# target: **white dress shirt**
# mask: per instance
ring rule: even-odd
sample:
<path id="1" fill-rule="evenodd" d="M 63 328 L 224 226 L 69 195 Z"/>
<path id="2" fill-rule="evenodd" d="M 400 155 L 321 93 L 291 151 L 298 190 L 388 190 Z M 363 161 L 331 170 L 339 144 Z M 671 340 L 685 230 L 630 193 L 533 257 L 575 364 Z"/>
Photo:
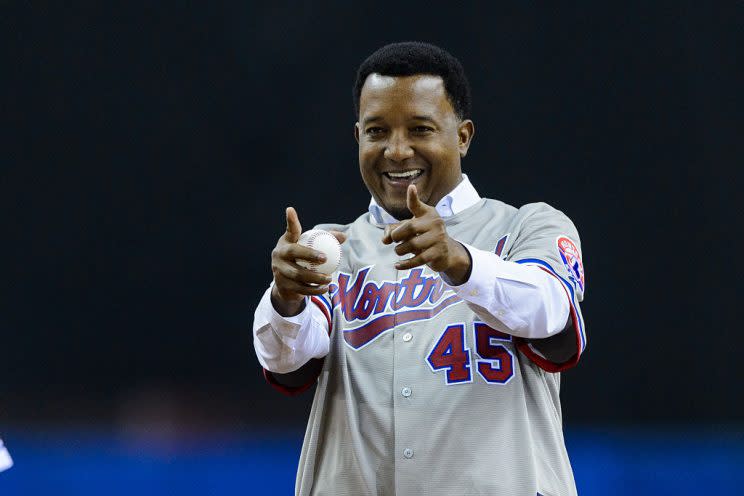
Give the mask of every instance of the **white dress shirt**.
<path id="1" fill-rule="evenodd" d="M 505 261 L 495 254 L 462 243 L 471 256 L 472 266 L 469 280 L 458 286 L 450 285 L 442 273 L 443 282 L 471 307 L 474 312 L 493 328 L 518 337 L 537 339 L 549 337 L 564 330 L 570 310 L 564 289 L 557 279 L 536 267 Z M 329 321 L 321 309 L 306 298 L 304 309 L 296 316 L 284 317 L 277 313 L 270 300 L 271 285 L 261 299 L 254 315 L 254 345 L 259 362 L 267 371 L 285 373 L 296 370 L 313 358 L 321 358 L 329 352 Z M 441 217 L 446 218 L 457 214 L 478 202 L 481 198 L 464 173 L 463 180 L 434 206 Z M 372 199 L 368 207 L 374 224 L 381 225 L 399 222 Z"/>

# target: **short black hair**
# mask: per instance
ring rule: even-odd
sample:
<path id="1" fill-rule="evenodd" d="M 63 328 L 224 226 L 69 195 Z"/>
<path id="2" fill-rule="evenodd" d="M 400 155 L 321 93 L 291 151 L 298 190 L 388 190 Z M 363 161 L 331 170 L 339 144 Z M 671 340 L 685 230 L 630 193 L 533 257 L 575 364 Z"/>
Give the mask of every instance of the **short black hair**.
<path id="1" fill-rule="evenodd" d="M 373 73 L 388 76 L 408 76 L 422 74 L 440 76 L 444 83 L 445 89 L 456 115 L 461 119 L 469 118 L 471 111 L 471 96 L 469 83 L 459 60 L 443 49 L 432 44 L 420 42 L 399 42 L 384 46 L 373 53 L 358 67 L 353 93 L 355 115 L 359 117 L 359 106 L 361 91 L 367 77 Z"/>

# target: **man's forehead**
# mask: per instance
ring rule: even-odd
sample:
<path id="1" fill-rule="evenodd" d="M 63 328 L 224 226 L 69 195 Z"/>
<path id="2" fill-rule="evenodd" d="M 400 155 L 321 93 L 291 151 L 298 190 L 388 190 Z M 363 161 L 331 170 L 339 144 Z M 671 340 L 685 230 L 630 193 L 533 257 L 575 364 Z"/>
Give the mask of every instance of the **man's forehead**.
<path id="1" fill-rule="evenodd" d="M 372 73 L 366 79 L 360 95 L 360 110 L 370 105 L 374 107 L 391 100 L 400 100 L 409 103 L 417 102 L 427 104 L 438 105 L 448 101 L 442 78 L 436 75 L 423 74 L 407 76 L 391 76 Z"/>
<path id="2" fill-rule="evenodd" d="M 444 84 L 442 79 L 439 75 L 423 74 L 419 74 L 407 76 L 394 76 L 384 75 L 377 73 L 372 73 L 367 78 L 362 88 L 363 93 L 365 89 L 373 91 L 391 89 L 397 87 L 403 89 L 408 89 L 416 91 L 429 92 L 444 91 Z"/>

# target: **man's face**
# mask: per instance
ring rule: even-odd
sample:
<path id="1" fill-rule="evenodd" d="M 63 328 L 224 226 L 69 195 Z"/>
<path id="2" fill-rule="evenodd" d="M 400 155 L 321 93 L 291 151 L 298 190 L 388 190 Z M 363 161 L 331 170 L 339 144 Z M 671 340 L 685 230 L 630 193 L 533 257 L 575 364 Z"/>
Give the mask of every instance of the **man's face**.
<path id="1" fill-rule="evenodd" d="M 359 145 L 359 161 L 362 178 L 376 202 L 397 219 L 402 220 L 412 216 L 406 205 L 406 192 L 409 184 L 415 184 L 420 199 L 433 207 L 461 181 L 461 157 L 465 156 L 473 134 L 473 124 L 471 120 L 460 121 L 447 96 L 443 81 L 439 76 L 423 75 L 400 77 L 384 76 L 372 73 L 366 80 L 362 88 L 359 105 L 359 120 L 355 127 L 355 135 Z"/>

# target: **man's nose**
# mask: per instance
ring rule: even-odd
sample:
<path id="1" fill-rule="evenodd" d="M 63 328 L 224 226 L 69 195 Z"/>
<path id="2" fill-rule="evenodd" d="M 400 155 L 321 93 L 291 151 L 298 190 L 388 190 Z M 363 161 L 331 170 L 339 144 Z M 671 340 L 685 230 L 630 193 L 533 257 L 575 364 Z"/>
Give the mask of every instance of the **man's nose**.
<path id="1" fill-rule="evenodd" d="M 385 149 L 384 156 L 387 159 L 394 162 L 400 162 L 413 157 L 414 151 L 411 146 L 407 137 L 401 133 L 395 133 L 390 139 Z"/>

